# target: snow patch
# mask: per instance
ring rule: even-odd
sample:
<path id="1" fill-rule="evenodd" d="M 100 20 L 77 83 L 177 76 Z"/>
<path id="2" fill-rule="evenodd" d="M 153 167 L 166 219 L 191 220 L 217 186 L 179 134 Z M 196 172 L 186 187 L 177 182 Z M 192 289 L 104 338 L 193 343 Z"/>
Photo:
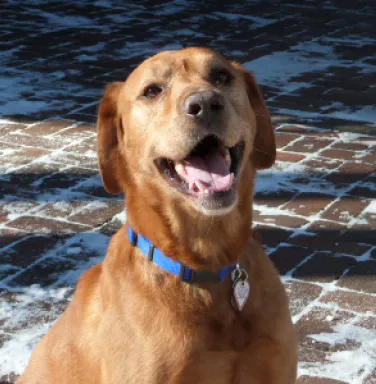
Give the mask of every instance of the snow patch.
<path id="1" fill-rule="evenodd" d="M 365 210 L 364 212 L 367 213 L 376 214 L 376 200 L 372 200 L 372 201 Z"/>
<path id="2" fill-rule="evenodd" d="M 300 363 L 299 370 L 300 375 L 308 375 L 329 378 L 335 380 L 341 380 L 353 384 L 362 384 L 364 379 L 372 370 L 375 366 L 376 356 L 376 330 L 367 329 L 351 324 L 339 324 L 333 327 L 333 333 L 323 333 L 309 336 L 315 341 L 326 343 L 333 347 L 346 344 L 349 340 L 361 345 L 351 350 L 346 350 L 329 353 L 327 359 L 329 363 L 324 363 L 304 362 Z"/>

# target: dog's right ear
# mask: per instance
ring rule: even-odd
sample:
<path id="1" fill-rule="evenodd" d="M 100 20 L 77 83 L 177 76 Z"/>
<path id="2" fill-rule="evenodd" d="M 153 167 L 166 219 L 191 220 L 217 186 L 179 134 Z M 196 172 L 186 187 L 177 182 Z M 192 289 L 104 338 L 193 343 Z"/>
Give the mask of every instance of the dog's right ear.
<path id="1" fill-rule="evenodd" d="M 118 194 L 124 192 L 120 176 L 122 164 L 122 158 L 119 147 L 122 133 L 121 118 L 118 113 L 118 99 L 123 82 L 116 82 L 107 87 L 99 108 L 98 125 L 98 159 L 100 171 L 105 188 L 109 193 Z"/>

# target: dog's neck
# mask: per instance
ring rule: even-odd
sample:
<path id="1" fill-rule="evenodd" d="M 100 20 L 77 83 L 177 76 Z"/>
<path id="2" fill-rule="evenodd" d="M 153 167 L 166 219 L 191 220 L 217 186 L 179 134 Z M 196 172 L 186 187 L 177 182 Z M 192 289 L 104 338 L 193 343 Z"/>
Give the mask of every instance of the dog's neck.
<path id="1" fill-rule="evenodd" d="M 142 234 L 148 238 L 166 255 L 194 269 L 216 270 L 224 266 L 236 263 L 240 260 L 251 235 L 252 205 L 253 184 L 252 177 L 244 177 L 242 181 L 243 187 L 238 189 L 243 192 L 237 205 L 230 213 L 220 216 L 208 216 L 191 208 L 170 196 L 160 192 L 152 187 L 143 189 L 148 191 L 147 196 L 135 188 L 130 189 L 130 193 L 127 193 L 127 211 L 128 221 L 135 231 Z"/>

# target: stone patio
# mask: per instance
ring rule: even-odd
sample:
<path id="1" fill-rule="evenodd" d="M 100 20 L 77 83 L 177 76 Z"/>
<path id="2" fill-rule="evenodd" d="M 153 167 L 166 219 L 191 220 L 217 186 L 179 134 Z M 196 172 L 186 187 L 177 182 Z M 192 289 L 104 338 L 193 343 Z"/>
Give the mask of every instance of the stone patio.
<path id="1" fill-rule="evenodd" d="M 318 6 L 316 1 L 248 1 L 237 4 L 230 2 L 218 4 L 179 0 L 163 3 L 148 1 L 123 2 L 99 1 L 9 1 L 0 7 L 0 34 L 6 37 L 0 44 L 0 209 L 0 383 L 11 383 L 24 368 L 34 344 L 63 311 L 71 297 L 79 274 L 102 259 L 110 237 L 125 219 L 123 198 L 108 195 L 102 187 L 97 165 L 95 115 L 104 86 L 111 81 L 125 79 L 130 70 L 142 60 L 157 51 L 188 45 L 207 45 L 244 63 L 260 80 L 276 126 L 279 159 L 273 169 L 260 173 L 257 183 L 253 222 L 269 255 L 279 270 L 291 300 L 291 310 L 299 338 L 300 375 L 298 383 L 327 383 L 376 384 L 376 202 L 376 108 L 376 62 L 375 58 L 376 10 L 372 1 L 324 1 Z"/>

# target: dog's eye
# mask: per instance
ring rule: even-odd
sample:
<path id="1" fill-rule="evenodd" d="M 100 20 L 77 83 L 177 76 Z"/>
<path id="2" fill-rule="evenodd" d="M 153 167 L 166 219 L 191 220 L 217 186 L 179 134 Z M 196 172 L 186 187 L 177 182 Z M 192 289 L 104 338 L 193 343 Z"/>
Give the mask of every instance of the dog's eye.
<path id="1" fill-rule="evenodd" d="M 148 99 L 152 99 L 156 97 L 157 96 L 162 92 L 162 88 L 159 86 L 155 84 L 153 84 L 149 86 L 144 90 L 143 96 L 144 96 Z"/>
<path id="2" fill-rule="evenodd" d="M 228 71 L 224 70 L 217 70 L 212 73 L 211 77 L 214 84 L 214 85 L 219 86 L 228 85 L 230 82 L 232 78 L 231 74 Z"/>

